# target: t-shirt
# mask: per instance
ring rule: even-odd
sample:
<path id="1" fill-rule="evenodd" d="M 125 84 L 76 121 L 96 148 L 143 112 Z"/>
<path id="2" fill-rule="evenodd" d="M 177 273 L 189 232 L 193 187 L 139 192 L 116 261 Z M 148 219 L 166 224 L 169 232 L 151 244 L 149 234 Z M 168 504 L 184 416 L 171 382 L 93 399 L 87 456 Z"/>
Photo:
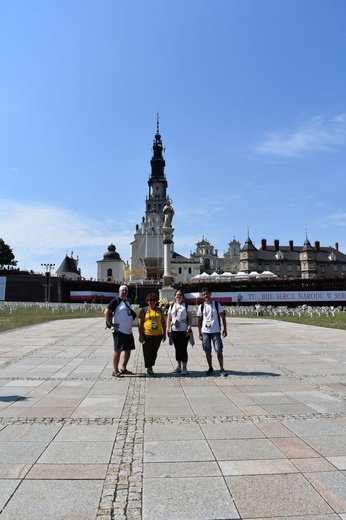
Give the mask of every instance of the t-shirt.
<path id="1" fill-rule="evenodd" d="M 220 332 L 220 327 L 219 318 L 216 305 L 218 306 L 219 314 L 224 313 L 223 309 L 220 303 L 212 301 L 211 304 L 203 303 L 203 311 L 202 326 L 202 330 L 201 328 L 202 333 L 211 333 Z M 197 317 L 202 316 L 202 305 L 199 305 L 197 313 Z"/>
<path id="2" fill-rule="evenodd" d="M 161 311 L 147 307 L 146 313 L 144 308 L 143 312 L 144 314 L 143 331 L 145 335 L 154 336 L 163 335 L 162 322 L 162 318 L 161 320 L 162 315 Z"/>
<path id="3" fill-rule="evenodd" d="M 190 307 L 184 303 L 180 304 L 175 303 L 168 309 L 168 314 L 171 314 L 171 331 L 186 331 L 188 326 L 188 317 L 187 312 L 190 312 Z"/>
<path id="4" fill-rule="evenodd" d="M 114 314 L 112 318 L 112 324 L 119 324 L 116 330 L 121 332 L 125 334 L 131 334 L 132 332 L 133 319 L 131 311 L 131 307 L 128 301 L 126 305 L 124 301 L 121 301 L 115 310 Z M 116 298 L 111 301 L 107 308 L 114 311 L 114 307 L 116 302 Z"/>

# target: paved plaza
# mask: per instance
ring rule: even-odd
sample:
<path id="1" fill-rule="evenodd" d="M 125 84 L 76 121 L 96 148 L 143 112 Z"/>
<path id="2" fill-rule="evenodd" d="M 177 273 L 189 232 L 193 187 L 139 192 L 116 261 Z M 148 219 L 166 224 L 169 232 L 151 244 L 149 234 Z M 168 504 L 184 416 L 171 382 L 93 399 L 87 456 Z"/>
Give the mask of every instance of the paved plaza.
<path id="1" fill-rule="evenodd" d="M 189 348 L 189 377 L 175 376 L 172 372 L 175 365 L 174 348 L 163 343 L 156 365 L 157 379 L 145 378 L 141 349 L 139 344 L 127 367 L 137 374 L 119 379 L 111 378 L 112 337 L 109 330 L 104 330 L 104 318 L 88 318 L 53 322 L 0 333 L 0 520 L 133 520 L 231 520 L 235 519 L 326 520 L 346 519 L 346 331 L 327 329 L 254 318 L 232 318 L 227 320 L 229 335 L 224 342 L 225 367 L 230 377 L 220 377 L 215 360 L 213 377 L 205 377 L 206 361 L 195 329 L 196 346 Z"/>

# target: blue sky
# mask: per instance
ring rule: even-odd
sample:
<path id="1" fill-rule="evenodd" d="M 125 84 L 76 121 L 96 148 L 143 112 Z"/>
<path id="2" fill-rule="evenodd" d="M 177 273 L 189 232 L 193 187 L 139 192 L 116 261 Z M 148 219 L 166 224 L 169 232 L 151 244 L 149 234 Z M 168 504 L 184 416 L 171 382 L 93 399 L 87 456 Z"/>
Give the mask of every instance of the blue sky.
<path id="1" fill-rule="evenodd" d="M 175 251 L 187 256 L 204 235 L 222 254 L 234 236 L 243 246 L 248 232 L 257 248 L 265 237 L 269 246 L 277 238 L 283 246 L 290 240 L 301 246 L 307 234 L 310 241 L 333 246 L 337 241 L 341 251 L 346 252 L 346 209 L 345 205 L 346 123 L 345 21 L 346 7 L 344 0 L 145 0 L 122 1 L 114 0 L 19 0 L 15 2 L 0 1 L 0 54 L 2 79 L 0 83 L 0 237 L 12 247 L 19 267 L 41 272 L 41 262 L 60 265 L 66 253 L 78 254 L 83 277 L 97 277 L 96 260 L 101 260 L 110 243 L 114 243 L 123 260 L 128 260 L 136 224 L 140 223 L 145 211 L 152 143 L 156 128 L 156 112 L 160 113 L 160 130 L 164 144 L 169 196 L 174 200 Z"/>

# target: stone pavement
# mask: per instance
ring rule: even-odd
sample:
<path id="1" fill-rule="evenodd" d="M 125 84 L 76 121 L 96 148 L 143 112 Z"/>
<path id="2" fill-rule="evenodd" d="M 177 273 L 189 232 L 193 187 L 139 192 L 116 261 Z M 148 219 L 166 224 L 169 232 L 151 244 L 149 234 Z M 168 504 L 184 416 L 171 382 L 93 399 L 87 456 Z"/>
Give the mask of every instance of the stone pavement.
<path id="1" fill-rule="evenodd" d="M 228 319 L 229 335 L 225 341 L 225 365 L 230 377 L 221 377 L 216 369 L 213 377 L 205 377 L 205 358 L 198 339 L 194 348 L 189 348 L 189 377 L 173 376 L 174 349 L 165 344 L 160 350 L 156 371 L 159 378 L 145 379 L 140 347 L 128 366 L 138 374 L 115 380 L 111 375 L 112 338 L 101 317 L 51 322 L 0 334 L 0 520 L 107 520 L 116 519 L 173 520 L 270 519 L 319 520 L 346 519 L 346 332 L 261 319 L 241 318 Z"/>

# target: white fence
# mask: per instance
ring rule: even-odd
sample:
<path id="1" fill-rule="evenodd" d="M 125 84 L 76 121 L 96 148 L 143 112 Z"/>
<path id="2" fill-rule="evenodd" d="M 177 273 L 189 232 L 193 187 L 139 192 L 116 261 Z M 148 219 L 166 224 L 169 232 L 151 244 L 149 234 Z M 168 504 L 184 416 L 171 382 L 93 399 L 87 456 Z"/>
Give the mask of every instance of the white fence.
<path id="1" fill-rule="evenodd" d="M 88 313 L 99 310 L 101 314 L 107 306 L 105 304 L 101 304 L 73 303 L 56 303 L 34 302 L 0 302 L 0 313 L 4 313 L 8 312 L 11 314 L 15 312 L 19 309 L 39 308 L 42 309 L 51 309 L 52 313 L 71 313 L 83 311 L 86 313 Z"/>

